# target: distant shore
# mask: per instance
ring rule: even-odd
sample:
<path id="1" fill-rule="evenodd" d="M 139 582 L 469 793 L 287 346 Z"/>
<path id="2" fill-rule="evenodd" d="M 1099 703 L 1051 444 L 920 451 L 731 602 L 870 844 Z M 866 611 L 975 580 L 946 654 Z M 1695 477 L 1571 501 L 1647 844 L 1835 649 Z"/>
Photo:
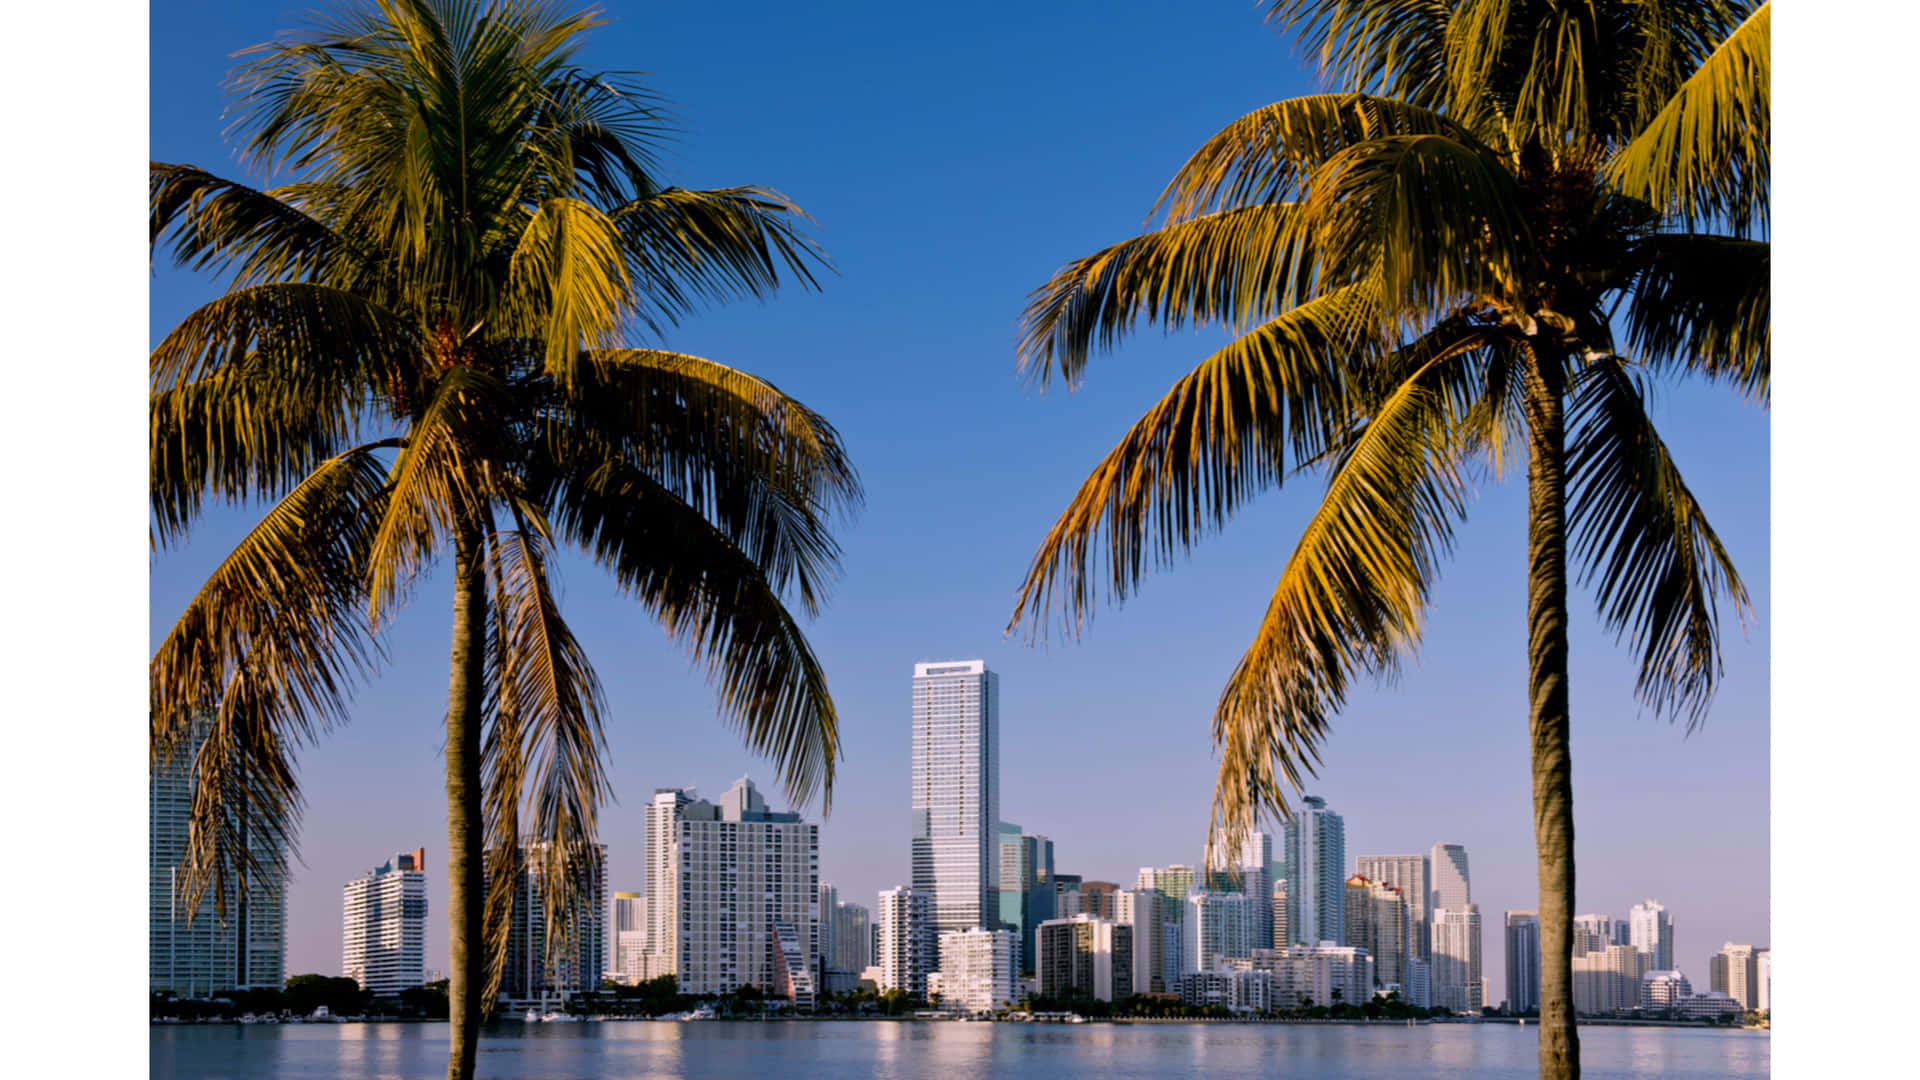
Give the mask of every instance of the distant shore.
<path id="1" fill-rule="evenodd" d="M 1234 1024 L 1393 1027 L 1441 1025 L 1478 1025 L 1537 1026 L 1537 1020 L 1528 1017 L 1523 1025 L 1518 1018 L 1442 1018 L 1405 1020 L 1350 1018 L 1219 1017 L 1087 1017 L 1083 1022 L 1089 1024 Z M 584 1018 L 560 1023 L 688 1023 L 693 1022 L 750 1023 L 874 1022 L 951 1023 L 964 1021 L 959 1017 L 814 1015 L 758 1017 L 716 1017 L 709 1020 L 689 1021 L 674 1017 L 608 1016 L 597 1019 Z M 188 1020 L 150 1019 L 150 1027 L 226 1025 L 237 1026 L 329 1026 L 359 1024 L 422 1024 L 447 1023 L 443 1018 L 381 1017 L 310 1020 L 245 1021 L 235 1018 Z M 1770 1030 L 1771 1027 L 1709 1024 L 1683 1020 L 1613 1018 L 1579 1018 L 1579 1027 L 1656 1027 L 1707 1030 Z M 1060 1019 L 1024 1020 L 1010 1018 L 1002 1020 L 970 1019 L 963 1022 L 1026 1024 L 1073 1024 Z M 491 1024 L 527 1024 L 516 1017 L 495 1017 Z"/>

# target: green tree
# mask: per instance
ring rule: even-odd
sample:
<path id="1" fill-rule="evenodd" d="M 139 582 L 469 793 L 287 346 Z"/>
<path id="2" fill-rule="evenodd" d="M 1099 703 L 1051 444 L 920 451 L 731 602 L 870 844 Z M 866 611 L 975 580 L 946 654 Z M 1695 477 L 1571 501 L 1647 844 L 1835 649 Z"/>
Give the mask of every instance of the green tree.
<path id="1" fill-rule="evenodd" d="M 339 8 L 301 32 L 249 50 L 233 77 L 235 126 L 254 165 L 295 179 L 259 190 L 180 163 L 151 165 L 151 236 L 186 267 L 225 275 L 228 291 L 185 318 L 151 353 L 151 526 L 156 550 L 179 544 L 209 498 L 271 506 L 183 611 L 151 659 L 150 762 L 166 768 L 197 733 L 188 882 L 195 898 L 211 887 L 221 904 L 261 870 L 250 850 L 263 838 L 289 839 L 299 812 L 295 751 L 347 715 L 347 693 L 381 664 L 381 633 L 432 565 L 449 560 L 453 621 L 446 731 L 451 1039 L 449 1077 L 471 1077 L 478 1027 L 498 985 L 514 876 L 528 858 L 544 860 L 551 936 L 562 947 L 605 781 L 602 691 L 583 647 L 562 619 L 549 568 L 555 549 L 572 548 L 612 574 L 710 674 L 722 715 L 774 763 L 793 801 L 829 800 L 839 742 L 825 676 L 787 603 L 816 613 L 839 563 L 829 519 L 859 502 L 859 483 L 830 424 L 764 380 L 702 358 L 620 343 L 659 331 L 704 302 L 770 294 L 786 277 L 811 286 L 820 254 L 797 230 L 798 207 L 766 188 L 688 190 L 664 184 L 651 154 L 665 128 L 651 96 L 628 75 L 583 70 L 573 58 L 597 15 L 566 13 L 545 0 L 380 0 L 378 9 Z"/>
<path id="2" fill-rule="evenodd" d="M 1529 723 L 1542 937 L 1541 1076 L 1578 1077 L 1570 969 L 1574 845 L 1567 678 L 1569 555 L 1595 590 L 1604 622 L 1640 654 L 1639 696 L 1660 714 L 1700 722 L 1720 674 L 1718 602 L 1746 611 L 1746 590 L 1642 405 L 1649 380 L 1696 373 L 1766 402 L 1770 365 L 1768 194 L 1770 7 L 1737 0 L 1272 0 L 1271 19 L 1296 32 L 1334 92 L 1280 101 L 1233 122 L 1199 149 L 1165 189 L 1158 228 L 1067 264 L 1033 294 L 1023 320 L 1020 365 L 1035 384 L 1078 383 L 1093 349 L 1111 346 L 1143 317 L 1171 327 L 1215 322 L 1241 335 L 1178 380 L 1089 475 L 1037 551 L 1010 624 L 1040 637 L 1056 610 L 1071 635 L 1092 615 L 1103 560 L 1107 593 L 1118 603 L 1255 495 L 1304 470 L 1326 475 L 1322 500 L 1286 564 L 1258 631 L 1221 694 L 1212 724 L 1220 761 L 1210 845 L 1287 808 L 1283 785 L 1298 791 L 1356 678 L 1392 676 L 1415 647 L 1434 578 L 1467 508 L 1474 476 L 1525 467 L 1529 507 Z"/>

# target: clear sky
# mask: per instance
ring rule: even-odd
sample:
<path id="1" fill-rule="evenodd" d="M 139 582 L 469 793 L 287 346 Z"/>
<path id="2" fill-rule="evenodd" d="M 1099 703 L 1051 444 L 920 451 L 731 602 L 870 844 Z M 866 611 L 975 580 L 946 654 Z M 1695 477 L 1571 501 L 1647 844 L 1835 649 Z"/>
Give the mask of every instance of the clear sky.
<path id="1" fill-rule="evenodd" d="M 869 490 L 866 511 L 842 533 L 845 571 L 829 610 L 809 628 L 841 710 L 845 757 L 821 840 L 821 877 L 861 904 L 908 877 L 909 690 L 914 661 L 982 657 L 1002 676 L 1002 818 L 1054 838 L 1059 871 L 1128 883 L 1139 866 L 1198 862 L 1215 772 L 1208 725 L 1216 694 L 1250 637 L 1319 489 L 1310 480 L 1269 494 L 1118 612 L 1105 605 L 1085 638 L 1034 649 L 1001 634 L 1035 545 L 1093 464 L 1172 381 L 1224 339 L 1222 332 L 1142 333 L 1092 365 L 1085 390 L 1035 395 L 1014 376 L 1013 338 L 1025 295 L 1062 262 L 1134 233 L 1168 177 L 1208 135 L 1253 107 L 1313 89 L 1310 73 L 1248 0 L 1076 0 L 1046 5 L 982 1 L 961 10 L 894 4 L 615 5 L 581 58 L 590 67 L 643 70 L 684 121 L 670 160 L 686 186 L 775 186 L 807 208 L 839 272 L 819 291 L 718 308 L 688 319 L 665 343 L 760 373 L 824 413 L 841 429 Z M 1725 940 L 1769 942 L 1769 428 L 1766 414 L 1721 390 L 1671 383 L 1655 404 L 1664 435 L 1746 578 L 1756 610 L 1745 632 L 1728 620 L 1725 686 L 1704 729 L 1691 736 L 1640 712 L 1630 693 L 1635 669 L 1578 592 L 1572 674 L 1580 910 L 1614 914 L 1651 895 L 1675 915 L 1678 965 L 1704 989 L 1708 956 Z M 1441 840 L 1468 847 L 1495 1002 L 1505 990 L 1500 912 L 1535 907 L 1526 741 L 1523 491 L 1488 480 L 1444 572 L 1418 663 L 1392 687 L 1361 688 L 1337 723 L 1314 791 L 1346 817 L 1348 855 L 1418 852 Z M 427 966 L 445 968 L 442 735 L 450 612 L 444 580 L 424 586 L 390 637 L 391 668 L 357 694 L 353 722 L 301 756 L 309 809 L 289 904 L 288 972 L 339 973 L 340 884 L 398 851 L 425 845 L 434 901 Z M 706 684 L 657 628 L 587 563 L 562 563 L 564 612 L 595 658 L 608 698 L 616 804 L 602 812 L 614 889 L 643 887 L 642 805 L 655 786 L 694 786 L 711 795 L 748 773 L 782 806 L 772 772 L 716 720 Z M 230 53 L 285 29 L 296 7 L 267 2 L 162 3 L 151 32 L 151 156 L 238 176 L 220 114 Z M 155 642 L 252 516 L 216 511 L 193 543 L 152 562 L 151 631 Z M 156 264 L 149 331 L 155 341 L 218 286 Z"/>

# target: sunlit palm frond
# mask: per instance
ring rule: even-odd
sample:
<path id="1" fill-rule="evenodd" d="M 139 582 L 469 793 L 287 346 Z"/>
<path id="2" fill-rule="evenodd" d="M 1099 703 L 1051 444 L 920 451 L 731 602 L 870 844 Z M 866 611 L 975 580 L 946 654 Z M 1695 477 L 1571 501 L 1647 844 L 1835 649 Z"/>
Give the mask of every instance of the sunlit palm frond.
<path id="1" fill-rule="evenodd" d="M 1246 114 L 1215 135 L 1192 156 L 1164 190 L 1154 211 L 1166 206 L 1169 221 L 1186 220 L 1207 212 L 1259 203 L 1290 201 L 1302 193 L 1304 179 L 1333 155 L 1350 146 L 1381 135 L 1444 134 L 1469 145 L 1478 143 L 1472 134 L 1456 122 L 1440 114 L 1402 101 L 1359 94 L 1323 94 L 1283 100 Z"/>
<path id="2" fill-rule="evenodd" d="M 278 499 L 325 461 L 359 439 L 361 415 L 351 407 L 355 397 L 315 379 L 282 378 L 280 369 L 255 357 L 251 362 L 225 367 L 210 377 L 150 395 L 150 501 L 153 545 L 162 548 L 183 537 L 209 494 L 236 504 L 255 498 Z"/>
<path id="3" fill-rule="evenodd" d="M 1456 4 L 1447 0 L 1270 0 L 1267 21 L 1294 31 L 1300 50 L 1317 63 L 1324 80 L 1337 88 L 1402 100 L 1431 110 L 1446 104 L 1446 37 L 1449 18 Z"/>
<path id="4" fill-rule="evenodd" d="M 771 759 L 791 800 L 804 805 L 818 792 L 829 810 L 839 748 L 836 713 L 820 663 L 766 575 L 715 526 L 646 473 L 617 460 L 575 462 L 562 492 L 552 499 L 554 532 L 578 545 L 615 576 L 621 586 L 653 612 L 672 637 L 684 645 L 716 686 L 721 714 L 741 732 L 749 749 Z"/>
<path id="5" fill-rule="evenodd" d="M 418 575 L 450 539 L 458 522 L 479 520 L 488 499 L 510 483 L 507 477 L 486 466 L 505 416 L 504 387 L 496 378 L 474 367 L 460 365 L 442 374 L 424 411 L 408 428 L 405 445 L 390 467 L 389 495 L 369 552 L 368 615 L 377 622 L 386 617 Z"/>
<path id="6" fill-rule="evenodd" d="M 1770 242 L 1702 234 L 1659 234 L 1642 241 L 1637 251 L 1641 263 L 1626 298 L 1626 336 L 1633 352 L 1655 370 L 1679 366 L 1732 384 L 1761 404 L 1770 399 Z"/>
<path id="7" fill-rule="evenodd" d="M 744 295 L 762 298 L 777 289 L 783 272 L 806 288 L 818 287 L 813 268 L 831 266 L 822 250 L 797 227 L 806 213 L 780 193 L 756 186 L 708 190 L 668 189 L 646 193 L 610 211 L 648 315 L 670 324 L 699 304 Z"/>
<path id="8" fill-rule="evenodd" d="M 1143 316 L 1171 328 L 1193 323 L 1219 322 L 1238 326 L 1309 300 L 1314 264 L 1300 233 L 1297 206 L 1282 203 L 1232 209 L 1174 223 L 1066 264 L 1029 296 L 1019 339 L 1019 365 L 1029 380 L 1044 388 L 1057 374 L 1069 387 L 1077 385 L 1091 350 L 1109 348 Z"/>
<path id="9" fill-rule="evenodd" d="M 382 463 L 363 447 L 325 461 L 272 508 L 217 567 L 160 643 L 150 663 L 150 769 L 191 767 L 197 782 L 184 885 L 191 909 L 210 885 L 224 906 L 228 876 L 249 865 L 248 843 L 291 836 L 299 799 L 291 765 L 292 750 L 320 730 L 345 719 L 350 684 L 369 673 L 380 655 L 363 615 L 367 549 L 383 495 Z M 197 733 L 207 736 L 190 766 L 182 759 Z"/>
<path id="10" fill-rule="evenodd" d="M 1644 200 L 1694 226 L 1721 220 L 1739 237 L 1767 227 L 1770 188 L 1770 3 L 1760 5 L 1713 51 L 1608 166 L 1608 177 L 1626 194 Z"/>
<path id="11" fill-rule="evenodd" d="M 564 385 L 573 378 L 575 361 L 581 350 L 606 347 L 637 309 L 619 231 L 611 218 L 592 204 L 569 198 L 551 198 L 540 205 L 520 233 L 512 258 L 505 305 L 509 321 L 498 330 L 509 335 L 535 339 L 544 342 L 546 371 Z"/>
<path id="12" fill-rule="evenodd" d="M 1316 171 L 1301 212 L 1323 277 L 1336 281 L 1374 281 L 1384 306 L 1404 321 L 1437 318 L 1472 297 L 1507 300 L 1536 273 L 1533 243 L 1514 176 L 1491 154 L 1442 135 L 1380 136 L 1340 151 Z"/>
<path id="13" fill-rule="evenodd" d="M 1717 601 L 1727 597 L 1743 617 L 1751 610 L 1748 595 L 1734 565 L 1647 416 L 1639 388 L 1619 360 L 1606 357 L 1583 370 L 1570 413 L 1569 472 L 1569 528 L 1575 557 L 1583 564 L 1582 582 L 1594 584 L 1605 623 L 1640 653 L 1641 671 L 1635 690 L 1658 714 L 1686 715 L 1690 730 L 1702 720 L 1721 672 Z"/>
<path id="14" fill-rule="evenodd" d="M 1347 370 L 1376 350 L 1371 297 L 1359 287 L 1348 287 L 1298 306 L 1232 342 L 1183 377 L 1130 430 L 1083 483 L 1034 556 L 1007 630 L 1028 619 L 1030 637 L 1042 637 L 1057 600 L 1068 633 L 1076 633 L 1093 614 L 1095 557 L 1103 553 L 1110 567 L 1108 590 L 1117 604 L 1134 590 L 1149 566 L 1166 567 L 1208 532 L 1219 528 L 1251 496 L 1278 484 L 1289 470 L 1321 453 L 1351 423 Z"/>
<path id="15" fill-rule="evenodd" d="M 563 951 L 581 944 L 571 940 L 572 915 L 588 899 L 579 888 L 579 855 L 597 841 L 597 806 L 612 793 L 606 775 L 601 688 L 586 653 L 561 616 L 550 584 L 547 558 L 538 535 L 523 529 L 497 532 L 488 538 L 490 589 L 495 617 L 487 675 L 489 728 L 483 753 L 490 849 L 497 853 L 507 842 L 531 841 L 543 864 L 542 897 L 549 948 Z"/>
<path id="16" fill-rule="evenodd" d="M 1318 762 L 1318 744 L 1357 674 L 1387 677 L 1418 643 L 1423 615 L 1440 560 L 1450 548 L 1454 520 L 1463 515 L 1469 493 L 1452 450 L 1444 369 L 1488 341 L 1485 330 L 1467 327 L 1443 336 L 1426 338 L 1401 352 L 1424 358 L 1364 422 L 1346 454 L 1334 465 L 1325 495 L 1288 560 L 1260 626 L 1221 694 L 1212 729 L 1221 757 L 1209 843 L 1211 849 L 1251 826 L 1262 811 L 1283 817 L 1289 811 L 1280 778 L 1297 791 Z"/>
<path id="17" fill-rule="evenodd" d="M 597 443 L 643 469 L 717 525 L 766 575 L 777 591 L 794 586 L 805 612 L 816 615 L 837 570 L 839 548 L 828 530 L 833 517 L 849 515 L 863 500 L 861 485 L 837 431 L 823 417 L 761 378 L 703 358 L 659 350 L 621 349 L 592 353 L 582 362 L 580 383 L 560 400 L 549 438 Z"/>

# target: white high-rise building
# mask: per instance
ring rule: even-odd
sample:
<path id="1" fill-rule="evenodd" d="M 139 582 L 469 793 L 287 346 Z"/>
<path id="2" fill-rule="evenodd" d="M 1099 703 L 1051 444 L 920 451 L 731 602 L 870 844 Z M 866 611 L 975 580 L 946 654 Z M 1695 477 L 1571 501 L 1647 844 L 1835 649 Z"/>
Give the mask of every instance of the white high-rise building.
<path id="1" fill-rule="evenodd" d="M 1589 952 L 1601 953 L 1608 947 L 1618 943 L 1615 932 L 1615 921 L 1610 915 L 1591 913 L 1574 916 L 1571 946 L 1573 956 L 1577 957 Z"/>
<path id="2" fill-rule="evenodd" d="M 1483 1008 L 1482 991 L 1481 919 L 1477 905 L 1469 904 L 1463 909 L 1438 908 L 1432 912 L 1433 930 L 1431 980 L 1434 1005 L 1446 1007 L 1456 1013 L 1478 1012 Z"/>
<path id="3" fill-rule="evenodd" d="M 1185 896 L 1183 927 L 1183 963 L 1187 971 L 1211 971 L 1225 960 L 1250 956 L 1256 943 L 1252 935 L 1253 922 L 1249 898 L 1245 894 L 1192 891 Z"/>
<path id="4" fill-rule="evenodd" d="M 149 977 L 151 991 L 170 991 L 182 997 L 205 998 L 224 990 L 257 988 L 280 989 L 285 981 L 285 926 L 287 866 L 285 844 L 257 833 L 246 843 L 261 871 L 251 875 L 243 891 L 230 882 L 224 911 L 219 910 L 212 887 L 205 891 L 197 904 L 190 904 L 181 869 L 188 846 L 193 789 L 192 770 L 199 739 L 189 741 L 172 761 L 153 763 L 150 774 L 149 865 Z"/>
<path id="5" fill-rule="evenodd" d="M 1750 944 L 1727 942 L 1719 952 L 1710 958 L 1710 991 L 1724 993 L 1736 1001 L 1743 1012 L 1759 1009 L 1760 986 L 1758 958 L 1754 947 Z"/>
<path id="6" fill-rule="evenodd" d="M 1431 880 L 1430 908 L 1449 908 L 1460 911 L 1473 903 L 1467 852 L 1461 844 L 1437 843 L 1432 848 L 1429 857 Z"/>
<path id="7" fill-rule="evenodd" d="M 424 848 L 410 852 L 397 854 L 393 858 L 343 886 L 342 973 L 376 997 L 394 996 L 401 990 L 424 983 L 424 943 L 428 905 L 424 867 Z"/>
<path id="8" fill-rule="evenodd" d="M 1272 836 L 1266 832 L 1255 830 L 1248 833 L 1238 851 L 1233 869 L 1237 870 L 1243 892 L 1248 897 L 1252 922 L 1252 943 L 1263 947 L 1273 939 L 1274 917 L 1272 902 L 1273 879 L 1272 872 Z"/>
<path id="9" fill-rule="evenodd" d="M 1155 889 L 1134 888 L 1116 892 L 1116 921 L 1133 927 L 1133 972 L 1132 984 L 1136 994 L 1169 992 L 1162 965 L 1165 952 L 1162 937 L 1168 924 L 1164 919 L 1165 897 Z"/>
<path id="10" fill-rule="evenodd" d="M 1674 949 L 1673 922 L 1666 908 L 1656 900 L 1649 898 L 1629 909 L 1629 945 L 1650 955 L 1652 970 L 1664 972 L 1674 968 Z"/>
<path id="11" fill-rule="evenodd" d="M 680 789 L 658 789 L 647 811 L 650 943 L 653 975 L 672 973 L 682 994 L 724 993 L 749 984 L 772 994 L 781 986 L 790 951 L 798 949 L 808 973 L 819 969 L 818 884 L 818 824 L 804 822 L 797 812 L 772 812 L 750 779 L 742 777 L 715 805 Z M 783 924 L 788 930 L 780 936 L 787 951 L 775 954 L 775 930 Z M 800 982 L 790 974 L 784 983 L 791 988 Z"/>
<path id="12" fill-rule="evenodd" d="M 939 952 L 942 959 L 940 982 L 943 1008 L 971 1013 L 989 1012 L 1010 1007 L 1020 999 L 1017 960 L 1019 935 L 1017 931 L 975 928 L 970 930 L 949 932 L 942 936 Z"/>
<path id="13" fill-rule="evenodd" d="M 1410 944 L 1409 954 L 1431 960 L 1430 913 L 1432 896 L 1430 858 L 1428 854 L 1412 855 L 1363 855 L 1358 857 L 1357 868 L 1359 874 L 1371 880 L 1394 886 L 1400 889 L 1407 902 L 1409 919 L 1408 936 Z"/>
<path id="14" fill-rule="evenodd" d="M 1000 718 L 998 677 L 979 660 L 916 664 L 913 678 L 911 871 L 913 887 L 930 898 L 933 934 L 999 925 L 998 757 Z"/>
<path id="15" fill-rule="evenodd" d="M 902 886 L 880 892 L 878 902 L 878 966 L 880 970 L 879 989 L 884 990 L 900 990 L 910 994 L 925 994 L 927 974 L 935 969 L 935 947 L 932 932 L 931 897 L 915 888 Z"/>
<path id="16" fill-rule="evenodd" d="M 1760 1011 L 1770 1013 L 1771 957 L 1771 949 L 1758 949 L 1756 963 L 1756 1008 Z"/>
<path id="17" fill-rule="evenodd" d="M 1290 935 L 1297 944 L 1316 945 L 1321 942 L 1343 943 L 1345 862 L 1344 821 L 1340 815 L 1326 808 L 1325 800 L 1316 796 L 1305 796 L 1302 805 L 1285 824 L 1286 862 L 1289 886 L 1287 921 Z"/>
<path id="18" fill-rule="evenodd" d="M 824 989 L 831 993 L 843 993 L 857 986 L 860 972 L 872 964 L 870 918 L 868 909 L 858 904 L 838 900 L 834 886 L 824 884 L 819 887 L 819 935 Z"/>
<path id="19" fill-rule="evenodd" d="M 647 979 L 645 955 L 648 951 L 648 902 L 644 893 L 629 891 L 614 892 L 612 928 L 609 940 L 612 952 L 607 965 L 607 976 L 631 984 Z"/>

